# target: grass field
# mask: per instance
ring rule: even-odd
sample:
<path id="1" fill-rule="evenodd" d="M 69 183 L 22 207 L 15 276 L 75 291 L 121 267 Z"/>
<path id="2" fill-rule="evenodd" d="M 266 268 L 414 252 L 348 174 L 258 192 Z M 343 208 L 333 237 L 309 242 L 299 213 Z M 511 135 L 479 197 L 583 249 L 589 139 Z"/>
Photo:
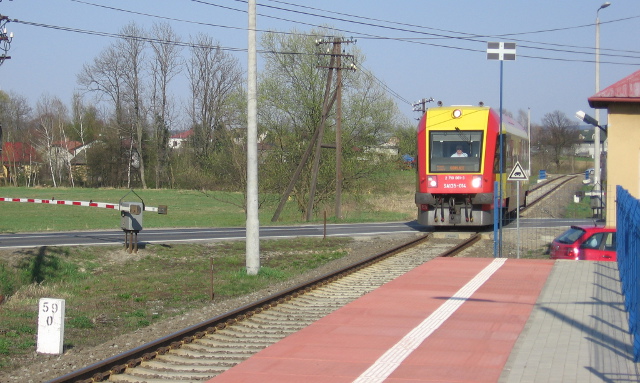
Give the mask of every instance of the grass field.
<path id="1" fill-rule="evenodd" d="M 245 225 L 245 214 L 243 208 L 244 195 L 240 193 L 218 192 L 203 192 L 188 190 L 136 190 L 132 193 L 125 189 L 46 188 L 0 187 L 0 197 L 47 199 L 114 203 L 125 202 L 140 202 L 140 198 L 147 206 L 168 205 L 168 215 L 161 215 L 151 212 L 144 212 L 143 228 L 178 227 L 236 227 Z M 120 229 L 120 216 L 118 210 L 90 207 L 10 202 L 0 202 L 0 232 L 63 231 L 71 230 Z M 363 196 L 343 195 L 343 218 L 340 222 L 353 222 L 410 220 L 415 218 L 413 196 L 414 178 L 416 173 L 409 171 L 400 171 L 383 181 L 390 185 L 387 190 Z M 265 201 L 260 208 L 259 217 L 261 225 L 272 225 L 271 219 L 279 201 L 277 196 L 266 196 Z M 276 224 L 291 224 L 303 222 L 302 215 L 297 209 L 294 202 L 288 202 Z M 322 221 L 325 210 L 329 221 L 335 221 L 333 204 L 319 207 L 313 221 Z"/>

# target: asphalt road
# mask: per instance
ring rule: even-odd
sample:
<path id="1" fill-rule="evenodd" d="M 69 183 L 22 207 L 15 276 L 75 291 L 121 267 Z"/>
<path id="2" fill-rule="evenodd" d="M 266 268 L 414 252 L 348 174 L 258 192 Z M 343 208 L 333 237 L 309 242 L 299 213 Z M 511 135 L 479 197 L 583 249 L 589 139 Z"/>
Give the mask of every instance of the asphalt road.
<path id="1" fill-rule="evenodd" d="M 45 246 L 85 246 L 108 245 L 123 245 L 125 240 L 123 231 L 117 230 L 100 230 L 94 231 L 16 233 L 0 234 L 0 249 L 8 249 L 31 248 Z M 240 226 L 235 228 L 187 228 L 165 229 L 144 229 L 138 235 L 138 243 L 140 247 L 145 244 L 192 243 L 222 240 L 243 240 L 245 236 L 245 228 Z M 413 221 L 405 222 L 330 224 L 326 226 L 326 236 L 369 236 L 385 234 L 431 232 L 435 228 L 422 226 Z M 325 236 L 325 225 L 299 225 L 297 226 L 264 226 L 260 228 L 260 238 L 265 239 L 288 238 L 300 236 Z M 578 224 L 593 225 L 594 220 L 584 219 L 580 220 L 558 219 L 520 219 L 520 228 L 545 228 Z M 515 230 L 517 225 L 515 221 L 503 227 L 504 230 Z M 490 232 L 494 229 L 488 226 L 484 231 Z M 467 228 L 462 230 L 473 231 L 478 229 Z"/>
<path id="2" fill-rule="evenodd" d="M 125 240 L 124 232 L 117 230 L 102 230 L 100 231 L 45 232 L 25 233 L 16 233 L 0 234 L 0 249 L 23 248 L 31 248 L 43 246 L 85 246 L 108 245 L 122 245 Z M 241 227 L 234 228 L 189 228 L 167 229 L 144 229 L 138 233 L 138 244 L 181 243 L 192 243 L 222 240 L 239 240 L 245 238 L 245 228 Z M 385 223 L 333 224 L 326 226 L 326 236 L 367 236 L 383 234 L 427 232 L 428 227 L 422 227 L 415 222 L 393 222 Z M 324 225 L 301 225 L 297 226 L 264 226 L 260 228 L 260 239 L 288 238 L 302 236 L 325 236 L 325 230 Z"/>

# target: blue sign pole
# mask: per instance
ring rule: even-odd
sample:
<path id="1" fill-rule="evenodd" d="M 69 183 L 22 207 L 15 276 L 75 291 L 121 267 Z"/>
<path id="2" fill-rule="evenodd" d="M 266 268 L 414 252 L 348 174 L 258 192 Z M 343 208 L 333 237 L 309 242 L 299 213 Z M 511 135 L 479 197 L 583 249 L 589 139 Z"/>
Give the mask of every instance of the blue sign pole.
<path id="1" fill-rule="evenodd" d="M 494 182 L 494 257 L 502 257 L 502 227 L 503 175 L 504 171 L 503 154 L 503 136 L 502 132 L 503 100 L 503 60 L 516 60 L 516 43 L 492 42 L 487 42 L 487 60 L 500 60 L 500 88 L 499 133 L 499 172 L 498 181 Z"/>
<path id="2" fill-rule="evenodd" d="M 503 212 L 502 206 L 503 196 L 503 176 L 504 172 L 503 165 L 504 167 L 503 158 L 503 133 L 502 129 L 503 111 L 503 60 L 500 60 L 500 88 L 499 105 L 500 109 L 499 118 L 499 136 L 500 140 L 499 157 L 499 179 L 500 183 L 499 188 L 499 205 L 500 209 L 499 226 L 499 252 L 498 257 L 502 258 L 502 246 L 503 240 L 502 236 Z"/>

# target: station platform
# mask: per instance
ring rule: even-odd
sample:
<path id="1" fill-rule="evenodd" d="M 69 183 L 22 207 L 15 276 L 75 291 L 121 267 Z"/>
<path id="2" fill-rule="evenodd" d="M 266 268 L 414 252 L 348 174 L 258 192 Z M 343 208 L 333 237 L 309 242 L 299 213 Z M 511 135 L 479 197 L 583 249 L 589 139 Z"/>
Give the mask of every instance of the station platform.
<path id="1" fill-rule="evenodd" d="M 633 362 L 632 343 L 621 293 L 617 262 L 602 262 L 477 258 L 439 258 L 428 262 L 291 335 L 209 381 L 215 383 L 240 382 L 282 383 L 351 382 L 404 382 L 640 382 L 639 364 Z"/>

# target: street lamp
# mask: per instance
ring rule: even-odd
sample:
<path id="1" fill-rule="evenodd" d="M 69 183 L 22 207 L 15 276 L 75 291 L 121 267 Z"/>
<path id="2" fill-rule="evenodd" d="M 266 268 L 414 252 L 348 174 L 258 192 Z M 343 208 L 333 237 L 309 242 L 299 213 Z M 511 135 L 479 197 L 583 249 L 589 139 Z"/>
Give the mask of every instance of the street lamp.
<path id="1" fill-rule="evenodd" d="M 610 6 L 611 2 L 604 2 L 598 9 L 596 13 L 596 30 L 595 53 L 595 93 L 597 94 L 600 89 L 599 60 L 600 30 L 599 11 Z M 595 143 L 594 148 L 594 187 L 595 191 L 600 191 L 600 178 L 601 174 L 600 167 L 600 129 L 595 129 L 594 134 L 594 139 Z M 599 109 L 595 109 L 595 122 L 599 121 Z M 600 126 L 596 124 L 595 126 Z"/>
<path id="2" fill-rule="evenodd" d="M 598 128 L 606 133 L 607 133 L 607 126 L 602 127 L 599 123 L 599 121 L 582 111 L 578 111 L 577 113 L 576 111 L 576 117 L 586 123 Z"/>

